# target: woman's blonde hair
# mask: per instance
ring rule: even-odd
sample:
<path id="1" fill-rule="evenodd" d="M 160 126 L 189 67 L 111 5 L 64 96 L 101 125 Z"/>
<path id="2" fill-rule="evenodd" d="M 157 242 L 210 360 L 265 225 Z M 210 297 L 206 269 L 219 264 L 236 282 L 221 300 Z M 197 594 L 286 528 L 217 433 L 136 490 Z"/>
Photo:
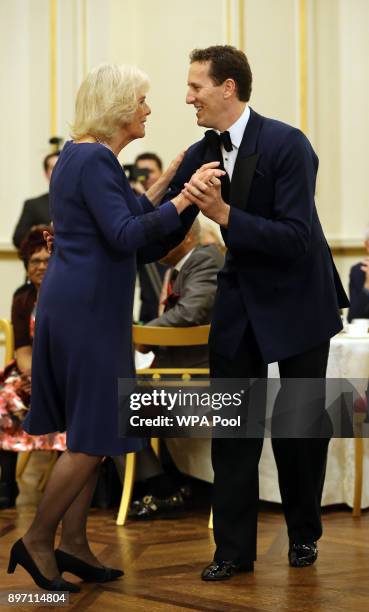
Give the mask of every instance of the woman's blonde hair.
<path id="1" fill-rule="evenodd" d="M 132 120 L 138 104 L 138 97 L 146 93 L 149 86 L 149 81 L 146 74 L 134 66 L 121 66 L 113 64 L 101 64 L 91 71 L 82 82 L 77 94 L 75 106 L 75 120 L 71 128 L 71 135 L 74 141 L 89 135 L 104 141 L 109 141 L 118 128 Z"/>

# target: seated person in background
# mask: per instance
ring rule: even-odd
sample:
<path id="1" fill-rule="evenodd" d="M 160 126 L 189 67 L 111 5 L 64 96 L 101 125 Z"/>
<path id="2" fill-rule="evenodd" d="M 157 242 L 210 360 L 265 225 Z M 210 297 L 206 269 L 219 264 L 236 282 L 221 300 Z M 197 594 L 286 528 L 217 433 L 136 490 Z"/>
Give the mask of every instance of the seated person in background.
<path id="1" fill-rule="evenodd" d="M 15 506 L 15 500 L 18 494 L 18 489 L 15 477 L 17 456 L 17 451 L 27 451 L 36 449 L 51 450 L 65 450 L 65 434 L 58 434 L 31 436 L 22 430 L 22 422 L 29 408 L 31 391 L 31 377 L 32 345 L 38 293 L 45 272 L 48 264 L 49 256 L 43 236 L 43 230 L 50 230 L 47 225 L 30 231 L 21 244 L 19 255 L 26 265 L 28 282 L 14 293 L 12 305 L 12 321 L 14 333 L 15 349 L 15 360 L 9 364 L 0 375 L 0 508 L 11 507 Z"/>
<path id="2" fill-rule="evenodd" d="M 139 319 L 141 322 L 146 323 L 157 316 L 160 296 L 164 275 L 167 267 L 157 262 L 147 263 L 149 264 L 138 263 L 138 271 L 140 287 L 140 295 L 141 305 Z M 141 154 L 136 157 L 134 164 L 138 169 L 147 171 L 147 178 L 142 182 L 137 182 L 132 185 L 135 190 L 141 194 L 148 190 L 158 179 L 162 175 L 163 169 L 162 161 L 158 155 L 154 153 L 147 152 Z"/>
<path id="3" fill-rule="evenodd" d="M 201 245 L 207 245 L 214 244 L 220 249 L 222 253 L 225 253 L 225 247 L 224 242 L 222 238 L 221 233 L 217 224 L 209 219 L 203 216 L 203 220 L 201 222 Z"/>
<path id="4" fill-rule="evenodd" d="M 184 240 L 165 257 L 163 261 L 171 266 L 167 295 L 162 315 L 150 321 L 148 325 L 157 326 L 184 327 L 202 325 L 210 323 L 217 283 L 217 274 L 224 262 L 224 257 L 216 245 L 201 246 L 201 229 L 200 222 L 196 220 Z M 141 499 L 134 501 L 131 507 L 130 518 L 141 519 L 148 519 L 173 516 L 184 507 L 183 493 L 186 493 L 186 489 L 178 485 L 178 474 L 165 472 L 161 464 L 152 449 L 148 447 L 137 453 L 137 479 L 145 478 L 148 494 Z M 208 346 L 197 346 L 195 347 L 158 347 L 155 351 L 154 367 L 208 367 Z M 152 347 L 140 346 L 136 348 L 142 352 L 148 352 Z M 162 456 L 165 456 L 166 450 L 163 444 Z"/>
<path id="5" fill-rule="evenodd" d="M 146 324 L 149 321 L 158 315 L 159 304 L 164 277 L 167 267 L 158 262 L 154 262 L 145 264 L 139 262 L 137 265 L 140 287 L 140 296 L 141 304 L 139 316 L 139 321 Z"/>
<path id="6" fill-rule="evenodd" d="M 13 236 L 13 243 L 16 248 L 19 248 L 23 239 L 31 228 L 38 225 L 47 225 L 50 223 L 51 219 L 49 211 L 49 193 L 44 193 L 46 194 L 25 201 L 23 207 L 22 212 L 15 228 Z M 53 169 L 58 159 L 59 151 L 46 155 L 43 161 L 44 172 L 49 184 Z"/>
<path id="7" fill-rule="evenodd" d="M 347 317 L 348 321 L 350 322 L 354 319 L 360 318 L 369 319 L 369 257 L 365 257 L 363 261 L 353 266 L 350 271 L 349 294 L 350 302 L 350 306 Z M 364 243 L 367 253 L 369 253 L 369 226 L 365 233 L 365 239 Z"/>
<path id="8" fill-rule="evenodd" d="M 201 226 L 199 220 L 196 220 L 184 240 L 175 248 L 168 253 L 161 261 L 171 266 L 168 272 L 168 284 L 163 302 L 164 310 L 160 316 L 151 320 L 148 324 L 152 326 L 183 327 L 202 325 L 210 323 L 216 288 L 217 274 L 224 262 L 224 257 L 216 245 L 201 245 Z M 208 367 L 208 346 L 198 346 L 196 347 L 158 347 L 155 351 L 155 367 Z M 144 352 L 148 347 L 141 347 Z"/>

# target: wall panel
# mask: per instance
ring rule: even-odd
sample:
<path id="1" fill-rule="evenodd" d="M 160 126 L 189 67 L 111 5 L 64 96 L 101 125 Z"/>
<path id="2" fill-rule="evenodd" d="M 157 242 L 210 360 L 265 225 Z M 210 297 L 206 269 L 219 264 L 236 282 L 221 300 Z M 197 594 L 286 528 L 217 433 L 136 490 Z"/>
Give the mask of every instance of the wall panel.
<path id="1" fill-rule="evenodd" d="M 317 203 L 324 228 L 331 243 L 340 246 L 356 246 L 361 244 L 363 227 L 369 222 L 366 145 L 369 140 L 369 116 L 366 109 L 369 92 L 369 37 L 369 2 L 365 0 L 199 0 L 68 0 L 0 0 L 0 72 L 2 131 L 0 142 L 0 274 L 2 286 L 0 297 L 0 316 L 8 313 L 11 292 L 23 275 L 21 266 L 10 254 L 10 238 L 24 199 L 41 193 L 47 188 L 40 165 L 42 157 L 47 153 L 51 119 L 50 56 L 50 7 L 53 3 L 57 10 L 56 48 L 57 114 L 57 131 L 68 138 L 68 125 L 73 119 L 74 98 L 79 83 L 86 70 L 103 61 L 139 64 L 151 77 L 151 88 L 148 99 L 153 111 L 147 126 L 147 137 L 130 145 L 122 156 L 122 161 L 132 161 L 136 154 L 149 149 L 161 154 L 166 164 L 181 149 L 201 137 L 203 130 L 196 126 L 193 109 L 185 104 L 188 55 L 192 48 L 227 42 L 243 44 L 254 72 L 254 84 L 251 105 L 261 113 L 297 125 L 302 123 L 302 97 L 307 110 L 306 130 L 320 158 Z M 346 278 L 351 256 L 341 254 L 338 260 Z M 301 47 L 301 24 L 304 24 L 305 47 Z M 302 69 L 306 69 L 306 92 L 302 86 Z"/>

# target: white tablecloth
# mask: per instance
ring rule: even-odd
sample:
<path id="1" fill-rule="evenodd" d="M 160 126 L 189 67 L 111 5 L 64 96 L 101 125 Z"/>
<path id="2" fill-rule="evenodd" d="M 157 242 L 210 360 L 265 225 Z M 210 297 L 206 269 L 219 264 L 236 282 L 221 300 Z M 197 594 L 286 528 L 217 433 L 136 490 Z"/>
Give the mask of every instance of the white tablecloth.
<path id="1" fill-rule="evenodd" d="M 332 439 L 329 448 L 327 470 L 322 502 L 325 505 L 345 503 L 352 507 L 354 491 L 354 439 Z M 369 335 L 362 337 L 352 337 L 342 332 L 332 339 L 327 374 L 328 378 L 366 379 L 369 375 Z M 213 478 L 210 456 L 210 440 L 190 439 L 184 440 L 173 439 L 167 441 L 170 450 L 179 468 L 184 472 L 201 479 L 211 482 Z M 260 476 L 260 498 L 267 501 L 280 502 L 277 473 L 271 446 L 271 439 L 265 439 L 259 470 Z M 364 441 L 364 455 L 362 508 L 369 508 L 369 441 L 367 437 Z M 269 376 L 277 376 L 278 370 L 276 364 L 270 364 L 269 369 Z"/>

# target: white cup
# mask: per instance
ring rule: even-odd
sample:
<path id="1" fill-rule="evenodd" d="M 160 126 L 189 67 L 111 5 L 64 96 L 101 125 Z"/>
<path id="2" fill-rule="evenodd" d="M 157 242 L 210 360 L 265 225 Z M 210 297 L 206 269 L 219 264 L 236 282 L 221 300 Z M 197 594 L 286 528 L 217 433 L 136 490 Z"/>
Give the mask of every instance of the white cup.
<path id="1" fill-rule="evenodd" d="M 353 319 L 351 323 L 347 325 L 347 332 L 351 335 L 365 335 L 368 333 L 369 323 L 369 319 Z"/>

